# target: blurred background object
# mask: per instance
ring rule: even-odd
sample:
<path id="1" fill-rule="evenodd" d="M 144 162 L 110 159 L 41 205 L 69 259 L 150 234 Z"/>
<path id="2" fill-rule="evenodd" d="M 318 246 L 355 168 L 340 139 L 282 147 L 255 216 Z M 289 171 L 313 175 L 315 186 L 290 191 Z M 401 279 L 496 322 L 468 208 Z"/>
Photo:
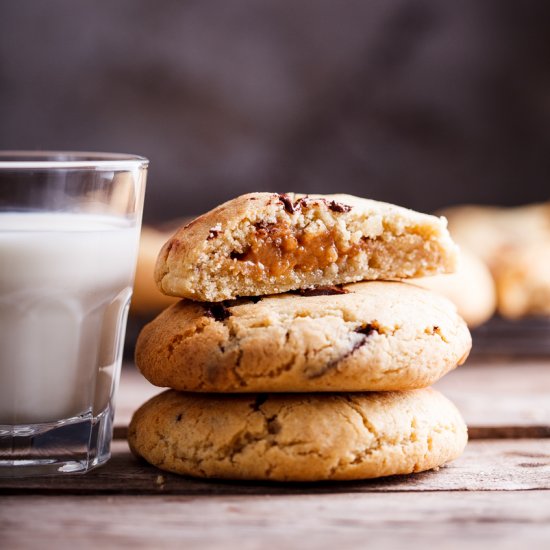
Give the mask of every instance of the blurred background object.
<path id="1" fill-rule="evenodd" d="M 411 280 L 412 283 L 442 294 L 455 303 L 459 312 L 470 328 L 474 328 L 488 321 L 495 312 L 497 303 L 495 284 L 490 271 L 485 262 L 476 255 L 462 247 L 460 264 L 456 273 L 439 275 Z"/>
<path id="2" fill-rule="evenodd" d="M 550 242 L 542 241 L 513 248 L 504 252 L 495 269 L 495 279 L 497 285 L 499 312 L 502 316 L 514 319 L 530 316 L 550 316 Z"/>
<path id="3" fill-rule="evenodd" d="M 507 250 L 543 241 L 550 241 L 550 201 L 549 203 L 533 204 L 512 208 L 506 208 L 491 206 L 469 205 L 461 205 L 448 208 L 438 212 L 447 218 L 454 238 L 460 245 L 472 251 L 486 262 L 491 269 L 495 269 L 499 260 Z"/>
<path id="4" fill-rule="evenodd" d="M 377 2 L 320 0 L 241 0 L 169 1 L 119 0 L 112 2 L 53 0 L 46 2 L 3 2 L 0 21 L 0 148 L 110 150 L 142 153 L 152 161 L 144 217 L 148 224 L 201 212 L 246 191 L 348 192 L 428 211 L 461 202 L 510 205 L 547 200 L 550 175 L 550 3 L 545 0 L 462 0 L 386 0 Z"/>
<path id="5" fill-rule="evenodd" d="M 140 316 L 146 318 L 155 315 L 176 301 L 176 298 L 164 295 L 158 289 L 153 276 L 157 257 L 164 243 L 169 239 L 173 232 L 167 231 L 162 231 L 149 226 L 143 226 L 141 234 L 140 245 L 130 312 L 133 316 Z"/>
<path id="6" fill-rule="evenodd" d="M 505 317 L 514 319 L 531 316 L 550 316 L 550 202 L 507 208 L 476 206 L 472 205 L 451 207 L 441 212 L 449 221 L 449 226 L 452 236 L 465 252 L 469 251 L 482 259 L 490 270 L 495 282 L 498 301 L 497 305 L 499 313 Z M 476 287 L 472 286 L 472 292 L 477 291 Z"/>

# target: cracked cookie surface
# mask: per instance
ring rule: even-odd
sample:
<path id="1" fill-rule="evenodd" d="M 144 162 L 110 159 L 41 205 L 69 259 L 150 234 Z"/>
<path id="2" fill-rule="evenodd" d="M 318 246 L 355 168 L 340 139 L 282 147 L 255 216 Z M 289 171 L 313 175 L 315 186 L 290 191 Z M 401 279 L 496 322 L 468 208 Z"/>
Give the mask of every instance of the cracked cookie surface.
<path id="1" fill-rule="evenodd" d="M 389 204 L 346 195 L 312 195 L 264 193 L 250 193 L 236 198 L 199 217 L 176 232 L 160 251 L 155 270 L 155 279 L 160 290 L 165 294 L 202 301 L 221 301 L 242 296 L 269 295 L 302 288 L 340 284 L 372 279 L 401 279 L 454 271 L 457 261 L 457 250 L 448 233 L 445 219 L 417 212 Z"/>
<path id="2" fill-rule="evenodd" d="M 427 387 L 467 358 L 471 345 L 470 333 L 451 302 L 442 296 L 407 283 L 372 281 L 338 287 L 252 299 L 206 304 L 183 300 L 167 309 L 142 330 L 136 345 L 136 365 L 145 377 L 157 386 L 189 391 L 216 392 L 274 392 L 399 390 Z"/>
<path id="3" fill-rule="evenodd" d="M 133 452 L 161 469 L 194 477 L 286 481 L 351 480 L 412 473 L 436 468 L 459 456 L 467 443 L 467 429 L 458 411 L 449 400 L 433 389 L 427 389 L 398 392 L 312 395 L 306 394 L 210 395 L 181 393 L 170 389 L 151 399 L 136 412 L 129 427 L 129 443 Z"/>

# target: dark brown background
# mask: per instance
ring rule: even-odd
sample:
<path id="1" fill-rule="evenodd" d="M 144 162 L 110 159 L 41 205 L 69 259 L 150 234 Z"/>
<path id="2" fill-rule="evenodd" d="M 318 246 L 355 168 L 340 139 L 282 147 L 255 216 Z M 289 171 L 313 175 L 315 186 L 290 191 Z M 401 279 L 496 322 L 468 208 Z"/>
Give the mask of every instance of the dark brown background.
<path id="1" fill-rule="evenodd" d="M 227 198 L 251 190 L 345 191 L 428 210 L 455 202 L 474 201 L 513 204 L 548 199 L 550 192 L 550 3 L 546 0 L 377 1 L 221 0 L 170 1 L 120 0 L 111 2 L 52 0 L 45 2 L 3 2 L 0 8 L 0 148 L 110 150 L 143 154 L 152 160 L 144 221 L 153 222 L 204 210 Z"/>

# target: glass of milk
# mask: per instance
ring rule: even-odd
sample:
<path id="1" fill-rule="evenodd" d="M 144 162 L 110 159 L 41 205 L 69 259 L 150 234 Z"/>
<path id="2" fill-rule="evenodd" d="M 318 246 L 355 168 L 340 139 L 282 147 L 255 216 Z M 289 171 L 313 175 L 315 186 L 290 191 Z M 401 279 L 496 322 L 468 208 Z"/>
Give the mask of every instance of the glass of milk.
<path id="1" fill-rule="evenodd" d="M 138 156 L 95 153 L 49 152 L 0 152 L 0 477 L 84 472 L 107 461 L 110 455 L 115 397 L 121 365 L 126 321 L 135 272 L 148 160 Z"/>

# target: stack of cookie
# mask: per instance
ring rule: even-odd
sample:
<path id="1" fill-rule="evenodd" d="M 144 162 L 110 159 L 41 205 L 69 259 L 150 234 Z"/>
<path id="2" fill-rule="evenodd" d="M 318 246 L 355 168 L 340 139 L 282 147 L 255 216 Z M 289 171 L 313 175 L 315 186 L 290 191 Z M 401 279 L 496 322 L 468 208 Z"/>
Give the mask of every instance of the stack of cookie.
<path id="1" fill-rule="evenodd" d="M 416 472 L 435 468 L 459 456 L 467 441 L 466 425 L 451 402 L 428 386 L 466 359 L 472 343 L 468 330 L 450 300 L 401 280 L 455 270 L 457 251 L 447 232 L 445 220 L 382 203 L 344 195 L 327 196 L 257 193 L 239 197 L 200 217 L 178 231 L 166 244 L 158 257 L 155 278 L 164 294 L 182 297 L 142 330 L 136 348 L 136 364 L 145 377 L 155 385 L 173 388 L 151 399 L 135 413 L 129 428 L 129 442 L 134 453 L 165 470 L 200 477 L 294 481 L 358 479 Z"/>

